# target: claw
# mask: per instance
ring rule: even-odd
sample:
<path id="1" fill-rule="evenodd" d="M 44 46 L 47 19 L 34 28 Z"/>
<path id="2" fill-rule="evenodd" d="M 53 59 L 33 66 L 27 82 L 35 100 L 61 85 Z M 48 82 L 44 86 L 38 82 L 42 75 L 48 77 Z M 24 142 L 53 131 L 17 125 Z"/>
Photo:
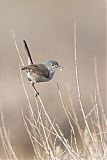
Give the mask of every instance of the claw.
<path id="1" fill-rule="evenodd" d="M 30 80 L 32 79 L 28 78 L 29 81 L 32 81 Z"/>
<path id="2" fill-rule="evenodd" d="M 36 98 L 39 94 L 39 93 L 38 91 L 35 96 Z"/>

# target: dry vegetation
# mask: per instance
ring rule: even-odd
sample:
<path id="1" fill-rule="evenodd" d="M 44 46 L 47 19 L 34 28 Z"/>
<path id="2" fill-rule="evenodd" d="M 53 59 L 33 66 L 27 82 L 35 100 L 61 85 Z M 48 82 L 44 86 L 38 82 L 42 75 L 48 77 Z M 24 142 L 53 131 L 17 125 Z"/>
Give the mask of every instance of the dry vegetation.
<path id="1" fill-rule="evenodd" d="M 99 85 L 97 75 L 97 69 L 96 58 L 95 61 L 95 78 L 96 80 L 95 95 L 91 96 L 91 98 L 92 108 L 88 114 L 88 115 L 85 114 L 81 98 L 81 94 L 80 92 L 78 72 L 77 62 L 76 43 L 76 24 L 74 24 L 74 42 L 75 60 L 76 82 L 77 82 L 78 98 L 80 106 L 81 113 L 82 113 L 85 125 L 85 130 L 81 129 L 76 112 L 75 111 L 75 107 L 72 102 L 72 99 L 70 93 L 69 86 L 68 89 L 68 95 L 73 115 L 72 117 L 72 115 L 68 109 L 64 104 L 63 99 L 59 85 L 60 84 L 57 84 L 59 96 L 62 104 L 63 109 L 67 117 L 71 132 L 71 138 L 69 142 L 64 136 L 64 135 L 56 121 L 51 121 L 51 120 L 46 110 L 43 102 L 41 96 L 39 96 L 35 97 L 36 104 L 37 110 L 37 114 L 34 113 L 33 108 L 30 103 L 30 102 L 24 83 L 23 78 L 21 73 L 22 84 L 26 95 L 26 98 L 28 102 L 28 108 L 29 116 L 27 116 L 22 112 L 23 120 L 25 128 L 28 134 L 32 144 L 34 152 L 34 156 L 32 156 L 32 159 L 37 160 L 43 160 L 47 159 L 52 160 L 106 160 L 107 152 L 107 146 L 106 142 L 107 138 L 107 121 L 106 117 L 102 103 L 99 89 Z M 2 124 L 0 128 L 0 133 L 2 144 L 4 151 L 6 159 L 7 160 L 18 160 L 19 158 L 15 152 L 14 151 L 11 144 L 10 139 L 7 133 L 5 126 L 2 110 L 1 111 L 1 118 Z M 75 128 L 77 128 L 76 132 L 78 132 L 80 138 L 81 144 L 82 147 L 80 149 L 77 139 L 74 128 L 74 124 L 73 126 L 72 123 L 75 124 Z M 24 65 L 24 64 L 20 56 L 16 41 L 14 35 L 14 39 L 17 51 L 20 59 L 21 59 L 22 65 Z M 62 145 L 57 145 L 57 140 Z M 99 111 L 101 111 L 100 113 L 99 115 Z"/>

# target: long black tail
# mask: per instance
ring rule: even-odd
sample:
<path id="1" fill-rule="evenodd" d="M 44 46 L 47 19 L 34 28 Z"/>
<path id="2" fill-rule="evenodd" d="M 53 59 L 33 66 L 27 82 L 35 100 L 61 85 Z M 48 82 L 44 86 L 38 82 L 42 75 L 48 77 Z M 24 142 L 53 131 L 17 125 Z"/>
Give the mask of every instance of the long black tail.
<path id="1" fill-rule="evenodd" d="M 30 60 L 31 64 L 33 64 L 33 62 L 30 51 L 29 50 L 28 46 L 25 40 L 23 40 L 25 48 L 26 51 Z"/>

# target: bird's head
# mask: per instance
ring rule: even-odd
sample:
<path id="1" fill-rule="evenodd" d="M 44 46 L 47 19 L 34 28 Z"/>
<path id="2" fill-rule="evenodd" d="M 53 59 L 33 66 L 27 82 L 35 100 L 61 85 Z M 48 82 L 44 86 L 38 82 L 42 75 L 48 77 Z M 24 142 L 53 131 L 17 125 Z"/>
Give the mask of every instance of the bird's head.
<path id="1" fill-rule="evenodd" d="M 51 72 L 55 72 L 57 68 L 58 70 L 58 68 L 62 69 L 62 65 L 61 67 L 58 62 L 55 60 L 48 60 L 50 61 L 46 62 L 46 66 L 50 71 Z"/>

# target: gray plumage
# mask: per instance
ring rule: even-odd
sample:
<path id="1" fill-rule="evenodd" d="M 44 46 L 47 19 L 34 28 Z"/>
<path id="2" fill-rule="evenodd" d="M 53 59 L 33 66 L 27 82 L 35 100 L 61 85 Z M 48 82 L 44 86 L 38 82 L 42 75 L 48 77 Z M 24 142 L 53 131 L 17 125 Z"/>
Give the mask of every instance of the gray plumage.
<path id="1" fill-rule="evenodd" d="M 45 82 L 51 80 L 57 68 L 61 67 L 56 60 L 50 60 L 43 64 L 33 64 L 33 63 L 30 52 L 27 45 L 26 41 L 24 39 L 24 44 L 28 57 L 28 58 L 30 61 L 30 65 L 29 65 L 22 67 L 22 70 L 26 70 L 27 72 L 28 79 L 34 83 L 43 82 Z"/>

